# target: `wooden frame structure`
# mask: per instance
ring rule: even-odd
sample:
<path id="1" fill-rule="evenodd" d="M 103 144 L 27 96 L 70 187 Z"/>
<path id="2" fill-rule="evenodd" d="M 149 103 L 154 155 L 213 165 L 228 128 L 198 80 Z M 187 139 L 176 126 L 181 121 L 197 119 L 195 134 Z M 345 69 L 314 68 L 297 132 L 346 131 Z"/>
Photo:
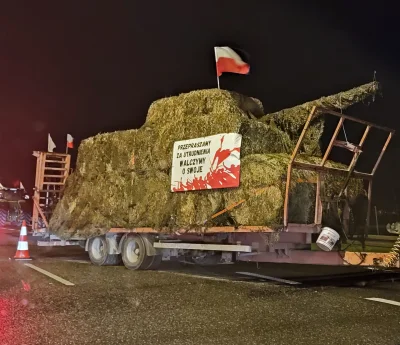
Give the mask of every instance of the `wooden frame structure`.
<path id="1" fill-rule="evenodd" d="M 47 229 L 48 227 L 48 220 L 51 215 L 53 203 L 58 201 L 65 185 L 66 180 L 69 175 L 71 156 L 67 154 L 34 151 L 33 154 L 37 159 L 35 183 L 33 201 L 32 230 L 36 231 L 40 229 L 40 217 Z"/>
<path id="2" fill-rule="evenodd" d="M 314 222 L 316 226 L 321 225 L 322 217 L 322 202 L 321 197 L 322 173 L 339 174 L 347 177 L 339 196 L 340 197 L 348 185 L 350 178 L 360 178 L 364 180 L 368 180 L 368 197 L 367 228 L 369 225 L 371 210 L 372 182 L 374 176 L 382 158 L 395 132 L 393 129 L 381 126 L 330 110 L 320 107 L 314 106 L 310 113 L 290 159 L 286 180 L 286 186 L 284 208 L 284 228 L 288 229 L 289 201 L 290 187 L 293 169 L 300 169 L 317 171 L 317 181 L 315 211 L 315 217 Z M 339 121 L 331 138 L 320 164 L 306 163 L 295 161 L 306 133 L 312 121 L 316 115 L 317 111 L 320 113 L 327 114 L 339 117 Z M 371 128 L 374 128 L 388 132 L 387 138 L 376 161 L 371 173 L 359 172 L 355 170 L 356 165 L 364 144 Z M 337 140 L 337 137 L 343 125 L 345 120 L 362 124 L 366 127 L 362 137 L 358 145 Z M 347 169 L 335 168 L 324 166 L 334 146 L 347 149 L 353 153 L 353 157 Z"/>

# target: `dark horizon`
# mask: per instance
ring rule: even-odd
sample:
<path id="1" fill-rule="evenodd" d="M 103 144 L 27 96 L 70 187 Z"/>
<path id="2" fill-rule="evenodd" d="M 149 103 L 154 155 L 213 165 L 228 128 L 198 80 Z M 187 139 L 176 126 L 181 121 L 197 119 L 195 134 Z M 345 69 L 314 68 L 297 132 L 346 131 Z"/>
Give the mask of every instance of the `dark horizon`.
<path id="1" fill-rule="evenodd" d="M 399 87 L 398 52 L 394 44 L 398 31 L 395 27 L 394 13 L 382 2 L 370 7 L 364 2 L 360 6 L 339 1 L 329 5 L 310 2 L 306 5 L 292 1 L 260 3 L 255 1 L 239 3 L 232 9 L 231 2 L 221 1 L 217 2 L 205 1 L 198 5 L 177 1 L 172 4 L 161 3 L 119 2 L 111 6 L 105 1 L 89 1 L 62 5 L 43 0 L 40 4 L 28 2 L 0 5 L 1 15 L 4 30 L 1 34 L 0 73 L 3 79 L 0 100 L 2 120 L 0 135 L 0 151 L 2 159 L 0 181 L 4 186 L 20 179 L 30 192 L 34 184 L 35 160 L 31 151 L 47 149 L 47 132 L 51 134 L 57 146 L 55 152 L 65 152 L 67 132 L 74 136 L 76 148 L 81 140 L 99 133 L 140 127 L 144 122 L 148 107 L 156 99 L 196 89 L 217 87 L 213 47 L 217 45 L 228 45 L 242 48 L 250 55 L 251 72 L 249 76 L 223 75 L 220 80 L 222 88 L 239 92 L 259 99 L 264 103 L 265 113 L 270 113 L 373 81 L 374 70 L 383 88 L 383 98 L 379 97 L 369 106 L 362 104 L 348 110 L 347 114 L 397 129 L 400 120 L 396 114 L 398 99 L 396 92 Z M 374 204 L 389 207 L 395 203 L 400 191 L 400 184 L 396 179 L 400 169 L 392 163 L 399 154 L 399 142 L 396 135 L 378 169 L 374 185 Z M 376 155 L 376 149 L 373 141 L 369 146 Z M 371 139 L 382 141 L 379 135 Z M 74 160 L 77 149 L 72 150 Z"/>

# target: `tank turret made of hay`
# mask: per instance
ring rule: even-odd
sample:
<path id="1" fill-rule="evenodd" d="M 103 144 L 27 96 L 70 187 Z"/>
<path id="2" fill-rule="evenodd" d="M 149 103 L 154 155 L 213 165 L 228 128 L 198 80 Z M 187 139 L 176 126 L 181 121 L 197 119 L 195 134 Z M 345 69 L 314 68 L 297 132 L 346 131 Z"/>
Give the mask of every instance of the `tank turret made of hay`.
<path id="1" fill-rule="evenodd" d="M 140 129 L 100 134 L 85 140 L 80 144 L 75 172 L 68 178 L 62 199 L 57 205 L 50 221 L 50 229 L 65 239 L 74 235 L 89 236 L 107 232 L 111 227 L 150 227 L 166 231 L 173 231 L 177 229 L 219 225 L 227 221 L 242 225 L 263 225 L 277 228 L 282 224 L 285 175 L 290 155 L 297 140 L 297 134 L 305 120 L 312 105 L 317 104 L 333 109 L 337 107 L 336 96 L 331 96 L 280 112 L 263 116 L 264 110 L 259 100 L 223 90 L 213 89 L 194 91 L 156 101 L 150 106 L 145 123 Z M 214 135 L 222 133 L 238 133 L 242 135 L 241 154 L 241 175 L 239 188 L 191 191 L 175 193 L 171 192 L 171 169 L 173 145 L 177 141 Z M 315 185 L 311 183 L 297 184 L 293 182 L 289 221 L 306 223 L 312 221 L 311 215 L 315 196 Z M 313 156 L 322 132 L 322 118 L 310 128 L 316 133 L 308 138 L 309 151 L 306 144 L 299 157 L 306 162 L 317 162 L 319 158 Z M 376 85 L 368 84 L 342 94 L 342 107 L 346 107 L 376 93 Z M 209 221 L 210 216 L 243 198 L 248 201 L 228 212 L 225 217 Z M 341 177 L 326 176 L 332 189 L 340 189 L 343 181 Z M 313 178 L 314 172 L 296 170 L 292 180 Z M 360 181 L 352 181 L 349 187 L 355 193 L 363 187 Z M 254 188 L 263 188 L 265 192 L 254 195 Z M 328 162 L 331 166 L 337 163 Z"/>

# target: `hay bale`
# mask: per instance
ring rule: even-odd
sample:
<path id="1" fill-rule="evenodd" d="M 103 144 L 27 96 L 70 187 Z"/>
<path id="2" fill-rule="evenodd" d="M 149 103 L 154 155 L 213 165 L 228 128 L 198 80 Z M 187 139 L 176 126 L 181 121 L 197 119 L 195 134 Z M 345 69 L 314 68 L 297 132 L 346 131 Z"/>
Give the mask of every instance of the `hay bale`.
<path id="1" fill-rule="evenodd" d="M 249 155 L 241 160 L 241 179 L 239 188 L 229 190 L 224 193 L 225 207 L 245 198 L 244 203 L 229 212 L 239 225 L 264 225 L 272 227 L 281 227 L 283 220 L 283 209 L 287 169 L 290 158 L 288 154 L 269 154 L 265 155 Z M 298 181 L 310 181 L 316 178 L 316 172 L 294 169 L 292 175 L 291 193 L 289 207 L 289 222 L 298 223 L 313 223 L 313 218 L 315 194 L 315 183 L 298 183 Z M 346 178 L 330 175 L 325 175 L 326 194 L 331 195 L 340 191 Z M 350 194 L 358 194 L 362 189 L 362 181 L 352 179 L 348 188 Z M 316 164 L 321 160 L 317 157 L 299 156 L 296 160 Z M 335 167 L 343 167 L 339 163 L 327 162 L 326 166 Z M 267 187 L 266 191 L 255 196 L 255 191 Z"/>
<path id="2" fill-rule="evenodd" d="M 272 154 L 268 155 L 249 155 L 241 160 L 241 179 L 239 188 L 226 191 L 224 195 L 225 204 L 230 205 L 243 199 L 246 200 L 243 204 L 231 210 L 230 213 L 237 223 L 243 225 L 266 225 L 271 227 L 275 227 L 282 224 L 284 196 L 285 191 L 284 186 L 284 177 L 286 174 L 289 160 L 289 156 L 284 154 Z M 302 177 L 306 179 L 312 176 L 311 172 L 305 171 L 294 171 L 293 176 L 294 179 Z M 256 196 L 254 191 L 268 187 L 263 193 Z M 297 213 L 304 214 L 306 211 L 300 209 Z M 300 202 L 298 206 L 303 207 Z"/>
<path id="3" fill-rule="evenodd" d="M 238 133 L 242 135 L 241 157 L 250 154 L 277 153 L 288 153 L 293 150 L 294 145 L 287 134 L 275 126 L 265 124 L 245 118 L 240 119 L 233 114 L 209 114 L 209 116 L 188 118 L 173 122 L 166 123 L 162 126 L 149 127 L 146 125 L 137 132 L 137 140 L 138 146 L 135 150 L 135 161 L 136 169 L 143 171 L 157 169 L 166 172 L 168 172 L 172 165 L 172 159 L 173 145 L 177 141 L 208 136 L 223 133 Z M 213 125 L 214 122 L 221 123 L 221 126 Z"/>
<path id="4" fill-rule="evenodd" d="M 291 140 L 288 134 L 277 128 L 274 123 L 266 124 L 256 121 L 247 119 L 242 121 L 242 123 L 239 132 L 242 136 L 241 157 L 253 154 L 282 153 L 287 153 L 292 152 L 294 148 L 294 144 Z"/>
<path id="5" fill-rule="evenodd" d="M 190 192 L 174 193 L 174 204 L 173 221 L 168 225 L 174 229 L 185 229 L 201 227 L 208 219 L 212 215 L 223 209 L 224 205 L 223 193 L 212 190 L 206 190 L 204 191 Z"/>
<path id="6" fill-rule="evenodd" d="M 173 195 L 170 191 L 170 176 L 164 173 L 158 171 L 139 176 L 134 180 L 132 194 L 133 203 L 130 208 L 129 214 L 129 218 L 127 226 L 146 227 L 151 227 L 157 229 L 167 226 L 174 209 L 174 204 L 172 199 Z M 114 224 L 119 224 L 115 222 Z"/>
<path id="7" fill-rule="evenodd" d="M 321 98 L 290 108 L 281 110 L 277 112 L 265 115 L 258 120 L 264 123 L 269 123 L 273 120 L 280 129 L 289 134 L 292 141 L 297 142 L 303 127 L 313 107 L 316 106 L 331 110 L 344 110 L 357 103 L 365 101 L 367 98 L 372 97 L 374 98 L 380 87 L 379 83 L 374 81 L 337 94 Z M 323 115 L 323 111 L 318 111 L 312 122 L 309 130 L 304 139 L 304 144 L 302 151 L 311 155 L 315 154 L 316 145 L 322 136 L 323 130 L 323 120 L 319 115 Z"/>
<path id="8" fill-rule="evenodd" d="M 165 171 L 171 167 L 173 146 L 175 141 L 224 133 L 238 133 L 241 125 L 242 120 L 247 118 L 246 113 L 240 106 L 241 102 L 233 96 L 227 91 L 216 89 L 209 90 L 199 90 L 183 94 L 178 96 L 161 99 L 156 101 L 150 106 L 145 124 L 139 131 L 138 136 L 138 140 L 141 144 L 140 150 L 137 154 L 138 158 L 137 164 L 137 168 L 141 170 L 154 169 L 154 168 Z"/>
<path id="9" fill-rule="evenodd" d="M 79 147 L 76 168 L 81 175 L 85 175 L 88 179 L 92 176 L 96 178 L 97 174 L 103 174 L 121 170 L 132 169 L 134 161 L 133 161 L 136 142 L 137 130 L 127 130 L 125 131 L 119 131 L 99 134 L 82 141 Z"/>
<path id="10" fill-rule="evenodd" d="M 230 113 L 216 113 L 202 116 L 175 117 L 169 121 L 156 126 L 147 124 L 138 131 L 138 146 L 135 150 L 135 157 L 137 157 L 136 165 L 138 170 L 149 170 L 158 169 L 163 171 L 167 171 L 171 168 L 172 162 L 172 154 L 174 142 L 176 141 L 224 133 L 237 133 L 240 128 L 240 119 L 238 114 Z"/>
<path id="11" fill-rule="evenodd" d="M 171 168 L 172 160 L 172 153 L 174 142 L 182 140 L 207 136 L 223 133 L 240 133 L 243 137 L 241 156 L 249 154 L 281 152 L 290 152 L 294 146 L 287 134 L 272 124 L 262 123 L 256 120 L 256 115 L 263 113 L 262 103 L 258 100 L 232 92 L 218 89 L 198 90 L 172 97 L 165 98 L 154 102 L 149 109 L 145 125 L 139 129 L 136 135 L 138 145 L 135 164 L 137 169 L 141 170 L 156 169 L 166 172 Z"/>
<path id="12" fill-rule="evenodd" d="M 68 179 L 63 198 L 57 206 L 50 221 L 50 228 L 62 237 L 98 235 L 113 227 L 144 227 L 176 229 L 202 226 L 213 214 L 242 199 L 247 201 L 208 225 L 220 225 L 234 218 L 238 224 L 277 226 L 281 224 L 283 214 L 284 178 L 289 160 L 288 153 L 292 151 L 295 143 L 291 135 L 300 128 L 293 125 L 287 133 L 282 130 L 283 123 L 294 124 L 290 117 L 269 116 L 268 122 L 257 119 L 263 111 L 261 101 L 227 91 L 215 89 L 196 91 L 156 101 L 150 106 L 145 125 L 140 129 L 101 134 L 83 141 L 79 149 L 76 171 Z M 241 186 L 236 189 L 201 191 L 170 193 L 170 173 L 173 145 L 175 141 L 233 132 L 242 134 L 242 150 Z M 309 222 L 316 188 L 311 184 L 293 184 L 290 208 L 290 220 L 298 223 Z M 313 125 L 309 138 L 304 147 L 307 152 L 319 152 L 318 140 L 323 129 L 323 121 L 319 126 Z M 328 192 L 332 193 L 340 187 L 344 179 L 327 176 Z M 311 172 L 295 170 L 293 174 L 294 178 L 308 179 L 315 175 Z M 254 189 L 269 186 L 263 194 L 253 196 Z M 319 158 L 307 156 L 302 158 L 309 162 L 318 162 Z M 351 188 L 360 186 L 352 181 Z"/>
<path id="13" fill-rule="evenodd" d="M 237 93 L 219 89 L 206 89 L 202 90 L 197 90 L 171 97 L 164 98 L 153 102 L 149 108 L 146 120 L 146 124 L 152 124 L 161 125 L 166 122 L 181 120 L 188 117 L 193 118 L 199 116 L 205 116 L 209 114 L 232 114 L 247 117 L 247 112 L 257 113 L 258 114 L 263 113 L 263 107 L 259 100 L 241 95 Z M 217 120 L 212 122 L 212 125 L 219 127 L 224 125 Z"/>
<path id="14" fill-rule="evenodd" d="M 198 191 L 175 193 L 170 193 L 170 175 L 157 171 L 140 174 L 127 171 L 114 171 L 103 174 L 97 174 L 97 181 L 93 184 L 94 174 L 88 178 L 77 171 L 69 177 L 62 200 L 58 204 L 50 221 L 50 228 L 63 238 L 74 236 L 91 236 L 107 232 L 110 227 L 150 227 L 158 229 L 166 228 L 171 230 L 200 227 L 215 213 L 242 199 L 247 201 L 226 214 L 240 225 L 265 225 L 278 228 L 282 224 L 285 176 L 290 156 L 286 154 L 272 154 L 262 155 L 258 154 L 245 157 L 242 161 L 240 187 L 235 189 Z M 290 206 L 290 222 L 307 223 L 312 213 L 315 195 L 315 185 L 306 183 L 297 184 L 296 179 L 306 180 L 316 176 L 314 172 L 299 170 L 293 170 L 293 188 Z M 329 192 L 339 190 L 344 179 L 326 175 L 326 184 L 329 188 Z M 316 163 L 318 158 L 301 156 L 299 160 Z M 269 186 L 264 193 L 254 196 L 254 190 Z M 352 181 L 349 189 L 360 188 L 359 181 Z M 211 222 L 207 226 L 216 225 Z"/>
<path id="15" fill-rule="evenodd" d="M 90 180 L 85 178 L 77 172 L 68 177 L 68 180 L 63 197 L 57 205 L 50 220 L 50 228 L 57 234 L 64 238 L 68 238 L 74 236 L 81 236 L 94 235 L 104 233 L 110 229 L 113 225 L 113 221 L 115 216 L 112 209 L 108 208 L 107 202 L 118 199 L 123 200 L 122 196 L 117 194 L 118 190 L 118 186 L 112 183 L 103 176 L 99 175 L 95 184 Z M 125 208 L 118 210 L 124 214 L 117 222 L 122 225 L 123 219 L 126 217 Z"/>
<path id="16" fill-rule="evenodd" d="M 69 177 L 62 200 L 57 205 L 50 221 L 50 227 L 59 235 L 65 238 L 73 236 L 91 236 L 99 234 L 103 234 L 113 227 L 148 227 L 159 228 L 167 225 L 174 206 L 171 202 L 172 195 L 170 191 L 170 179 L 168 175 L 160 172 L 156 172 L 142 176 L 132 172 L 115 172 L 107 174 L 98 174 L 96 183 L 77 172 Z"/>
<path id="17" fill-rule="evenodd" d="M 78 161 L 79 170 L 86 171 L 98 170 L 102 172 L 118 168 L 127 164 L 134 158 L 135 167 L 137 171 L 158 170 L 168 173 L 172 163 L 171 159 L 174 141 L 226 133 L 239 133 L 243 135 L 242 150 L 242 158 L 249 154 L 290 153 L 298 139 L 299 134 L 313 105 L 319 105 L 332 109 L 338 106 L 339 98 L 344 109 L 374 93 L 377 88 L 374 82 L 336 95 L 326 97 L 256 119 L 263 111 L 261 101 L 232 92 L 217 89 L 205 90 L 198 90 L 172 97 L 165 98 L 154 102 L 149 109 L 145 125 L 138 130 L 122 131 L 97 135 L 82 142 L 80 149 L 82 161 Z M 310 155 L 320 155 L 319 141 L 323 132 L 324 126 L 323 118 L 319 117 L 314 120 L 304 140 L 302 151 Z"/>

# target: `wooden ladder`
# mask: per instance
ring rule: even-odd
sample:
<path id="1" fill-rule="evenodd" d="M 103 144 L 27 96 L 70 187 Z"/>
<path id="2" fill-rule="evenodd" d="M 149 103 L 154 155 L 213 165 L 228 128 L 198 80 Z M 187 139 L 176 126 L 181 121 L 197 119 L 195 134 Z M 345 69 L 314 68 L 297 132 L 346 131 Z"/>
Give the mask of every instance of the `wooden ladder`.
<path id="1" fill-rule="evenodd" d="M 37 231 L 42 227 L 40 220 L 45 224 L 46 228 L 48 228 L 48 221 L 50 218 L 54 208 L 59 199 L 64 189 L 65 184 L 70 171 L 70 164 L 71 156 L 68 154 L 52 153 L 48 152 L 34 151 L 33 154 L 37 159 L 35 184 L 33 202 L 32 227 L 33 231 Z"/>

